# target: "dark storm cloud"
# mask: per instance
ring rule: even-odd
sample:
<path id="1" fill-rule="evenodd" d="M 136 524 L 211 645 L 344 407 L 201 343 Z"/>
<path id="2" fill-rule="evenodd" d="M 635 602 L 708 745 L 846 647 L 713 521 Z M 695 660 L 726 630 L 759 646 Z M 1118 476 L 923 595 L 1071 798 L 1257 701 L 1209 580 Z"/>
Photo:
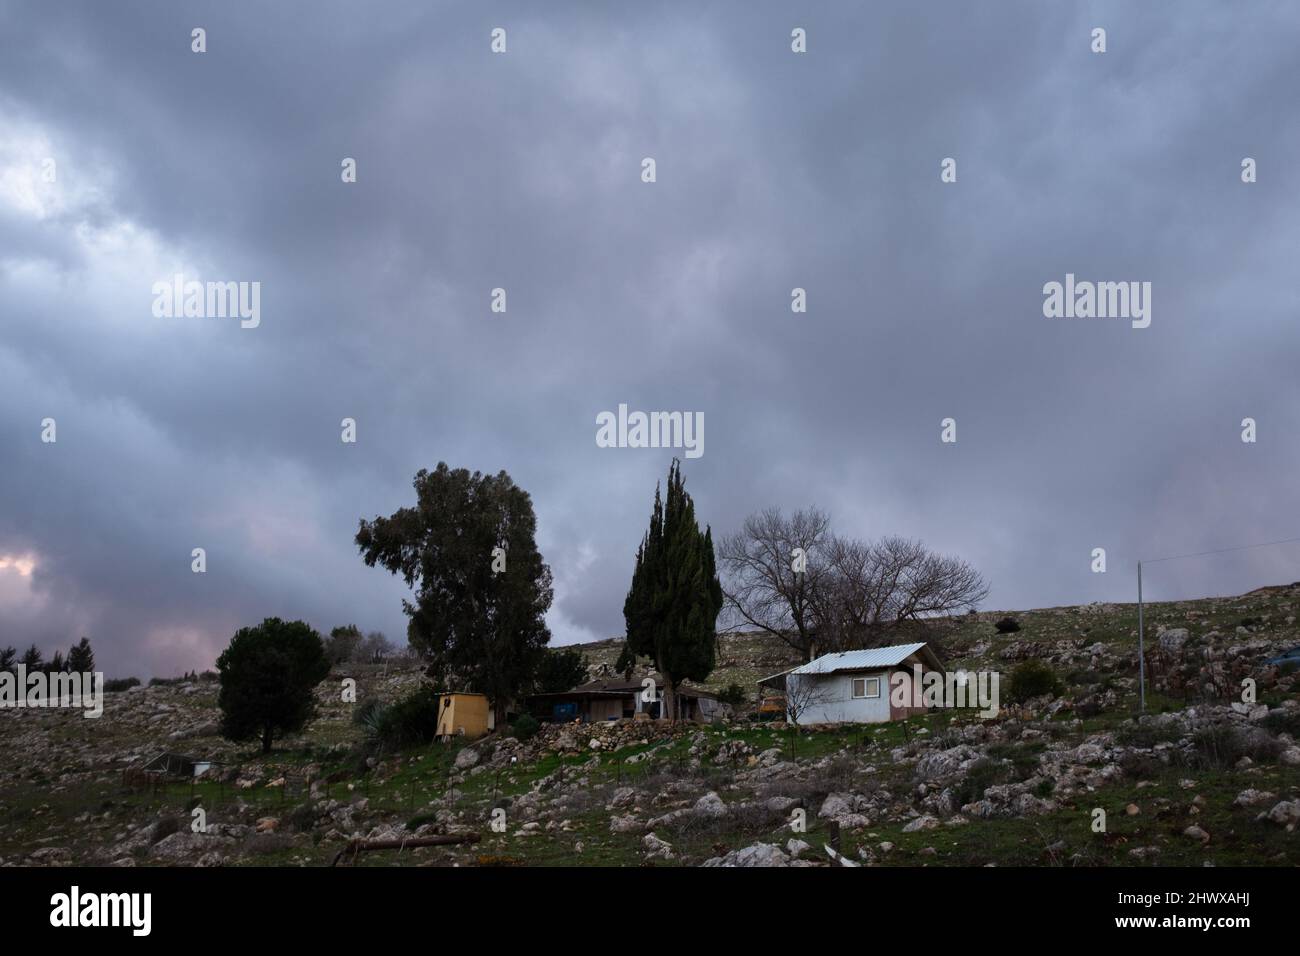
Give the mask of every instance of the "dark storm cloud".
<path id="1" fill-rule="evenodd" d="M 992 579 L 991 607 L 1132 599 L 1135 558 L 1289 536 L 1297 458 L 1293 263 L 1298 205 L 1287 174 L 1300 145 L 1295 113 L 1297 13 L 1284 3 L 1237 11 L 1217 5 L 845 4 L 800 11 L 783 4 L 650 5 L 286 4 L 27 4 L 0 13 L 0 497 L 0 642 L 63 646 L 87 632 L 108 670 L 163 672 L 208 664 L 236 627 L 274 614 L 404 633 L 400 583 L 361 563 L 351 542 L 357 520 L 407 504 L 414 471 L 439 462 L 510 474 L 534 496 L 543 551 L 557 574 L 552 629 L 561 641 L 616 635 L 634 551 L 671 453 L 596 448 L 595 415 L 618 407 L 704 412 L 705 454 L 684 467 L 701 518 L 723 534 L 758 507 L 820 504 L 849 535 L 908 534 L 971 559 Z M 1158 566 L 1156 597 L 1226 593 L 1294 576 L 1300 548 L 1286 547 Z M 196 278 L 262 282 L 262 325 L 151 316 L 152 284 L 183 268 Z M 1153 324 L 1043 318 L 1041 286 L 1065 276 L 1153 282 Z M 59 159 L 57 191 L 29 181 L 43 155 Z M 358 419 L 359 445 L 338 442 L 342 417 Z M 791 27 L 808 29 L 809 54 L 789 52 Z M 1240 183 L 1241 157 L 1259 160 L 1260 182 Z M 493 26 L 508 29 L 508 54 L 488 52 Z M 208 549 L 208 574 L 190 574 L 191 548 Z M 939 421 L 957 418 L 958 443 L 939 444 Z M 1091 27 L 1108 29 L 1108 53 L 1089 52 Z M 42 418 L 58 419 L 58 444 L 39 443 Z M 1092 548 L 1108 549 L 1108 574 L 1089 573 Z M 790 313 L 792 287 L 808 289 L 809 313 Z M 1238 440 L 1244 416 L 1260 422 L 1257 445 Z M 939 161 L 957 158 L 958 183 L 939 183 Z M 342 157 L 358 159 L 358 183 L 339 182 Z M 657 159 L 658 183 L 639 182 L 641 157 Z M 189 52 L 192 27 L 208 30 L 208 53 Z M 507 315 L 487 311 L 495 286 L 509 294 Z"/>

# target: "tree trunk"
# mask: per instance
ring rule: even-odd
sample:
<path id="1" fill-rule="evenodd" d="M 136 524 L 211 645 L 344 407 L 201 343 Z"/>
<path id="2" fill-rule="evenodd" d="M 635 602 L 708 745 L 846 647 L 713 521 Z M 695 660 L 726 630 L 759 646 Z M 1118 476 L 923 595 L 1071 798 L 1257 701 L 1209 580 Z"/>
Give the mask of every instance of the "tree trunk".
<path id="1" fill-rule="evenodd" d="M 668 672 L 660 672 L 664 682 L 663 693 L 663 698 L 660 717 L 675 722 L 676 717 L 675 708 L 676 697 L 675 690 L 675 684 Z"/>
<path id="2" fill-rule="evenodd" d="M 508 708 L 506 702 L 499 698 L 494 704 L 493 708 L 494 712 L 494 730 L 501 733 L 507 725 Z"/>
<path id="3" fill-rule="evenodd" d="M 262 736 L 262 753 L 266 754 L 270 753 L 272 748 L 273 732 L 272 728 L 268 726 L 264 728 Z"/>

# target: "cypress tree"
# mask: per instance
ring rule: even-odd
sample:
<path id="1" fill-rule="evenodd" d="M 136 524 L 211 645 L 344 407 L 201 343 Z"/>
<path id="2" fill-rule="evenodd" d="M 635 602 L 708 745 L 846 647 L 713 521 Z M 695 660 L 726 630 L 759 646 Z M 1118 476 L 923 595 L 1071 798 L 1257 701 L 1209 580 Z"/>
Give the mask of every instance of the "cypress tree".
<path id="1" fill-rule="evenodd" d="M 629 662 L 637 656 L 649 656 L 664 681 L 664 716 L 677 719 L 676 691 L 683 680 L 706 681 L 716 662 L 715 623 L 724 601 L 717 574 L 710 527 L 701 533 L 695 517 L 693 501 L 684 488 L 679 462 L 674 458 L 668 478 L 666 501 L 657 488 L 650 526 L 638 550 L 633 577 L 624 608 L 627 636 L 620 662 Z"/>

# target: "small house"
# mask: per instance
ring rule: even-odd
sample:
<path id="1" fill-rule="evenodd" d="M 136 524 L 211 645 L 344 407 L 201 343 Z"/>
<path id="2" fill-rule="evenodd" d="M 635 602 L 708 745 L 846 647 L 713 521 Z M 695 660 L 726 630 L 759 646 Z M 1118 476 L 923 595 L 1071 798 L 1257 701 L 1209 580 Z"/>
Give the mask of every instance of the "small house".
<path id="1" fill-rule="evenodd" d="M 657 675 L 650 675 L 654 688 L 653 699 L 647 699 L 650 687 L 645 678 L 624 679 L 618 678 L 592 681 L 563 692 L 536 694 L 529 697 L 527 703 L 529 712 L 542 722 L 563 723 L 577 720 L 586 723 L 612 721 L 622 719 L 659 719 L 663 714 L 664 686 Z M 683 684 L 676 691 L 679 717 L 684 720 L 705 721 L 729 712 L 729 707 L 717 699 L 716 695 L 695 687 Z"/>
<path id="2" fill-rule="evenodd" d="M 808 663 L 760 681 L 762 687 L 779 687 L 784 695 L 786 715 L 790 722 L 804 725 L 830 723 L 877 723 L 900 719 L 925 711 L 925 706 L 917 706 L 911 693 L 901 705 L 890 694 L 896 674 L 905 673 L 910 682 L 916 675 L 936 671 L 944 674 L 943 663 L 928 643 L 915 643 L 826 654 Z"/>

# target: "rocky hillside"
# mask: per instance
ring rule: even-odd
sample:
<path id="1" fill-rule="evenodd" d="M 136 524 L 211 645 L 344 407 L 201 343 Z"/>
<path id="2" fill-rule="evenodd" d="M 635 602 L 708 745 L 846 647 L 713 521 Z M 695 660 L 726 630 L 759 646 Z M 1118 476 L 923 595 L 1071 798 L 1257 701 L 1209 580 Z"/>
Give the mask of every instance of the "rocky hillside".
<path id="1" fill-rule="evenodd" d="M 528 741 L 498 735 L 467 747 L 435 745 L 394 753 L 376 748 L 339 694 L 343 676 L 358 678 L 362 699 L 395 700 L 421 682 L 414 667 L 338 672 L 318 690 L 321 718 L 266 757 L 216 737 L 215 684 L 201 682 L 141 688 L 106 696 L 104 718 L 88 721 L 75 711 L 0 711 L 0 865 L 188 865 L 329 864 L 354 840 L 479 835 L 477 844 L 381 850 L 345 860 L 357 865 L 835 865 L 824 848 L 837 828 L 841 862 L 862 865 L 1045 865 L 1296 864 L 1300 859 L 1300 676 L 1263 664 L 1272 655 L 1300 644 L 1295 611 L 1300 584 L 1226 598 L 1147 606 L 1151 682 L 1146 716 L 1137 717 L 1135 605 L 1095 605 L 1011 613 L 1021 630 L 999 635 L 994 612 L 929 623 L 924 634 L 942 648 L 950 666 L 1010 671 L 1019 661 L 1038 657 L 1061 678 L 1063 691 L 1004 709 L 994 720 L 946 710 L 882 726 L 791 729 L 744 720 L 677 728 L 641 723 L 546 727 Z M 735 636 L 722 639 L 722 662 L 707 686 L 743 685 L 791 665 L 789 649 L 766 638 Z M 205 778 L 158 787 L 141 784 L 130 771 L 165 749 L 219 762 Z M 595 674 L 617 657 L 617 642 L 586 645 Z M 1259 686 L 1254 705 L 1240 702 L 1242 678 Z"/>

